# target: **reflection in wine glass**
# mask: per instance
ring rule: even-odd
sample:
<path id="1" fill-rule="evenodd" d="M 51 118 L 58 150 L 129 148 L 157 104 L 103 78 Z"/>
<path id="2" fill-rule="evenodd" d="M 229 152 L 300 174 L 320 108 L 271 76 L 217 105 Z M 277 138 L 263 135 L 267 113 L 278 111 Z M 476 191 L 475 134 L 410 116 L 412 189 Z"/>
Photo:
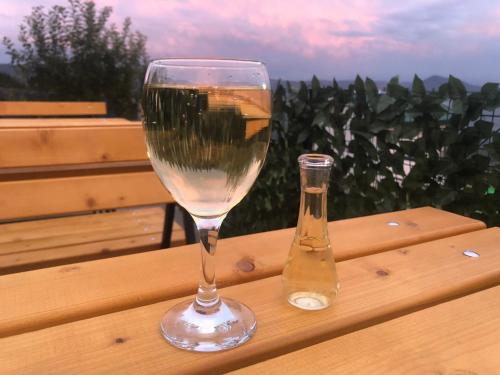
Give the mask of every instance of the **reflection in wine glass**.
<path id="1" fill-rule="evenodd" d="M 152 62 L 147 70 L 143 93 L 144 126 L 149 157 L 154 169 L 165 186 L 173 196 L 192 216 L 199 230 L 202 253 L 201 277 L 197 295 L 194 301 L 186 301 L 170 309 L 161 321 L 161 331 L 166 340 L 180 348 L 196 351 L 217 351 L 231 348 L 246 342 L 254 333 L 256 326 L 255 318 L 249 307 L 232 300 L 219 298 L 215 284 L 214 256 L 220 225 L 230 209 L 240 202 L 252 186 L 263 164 L 269 143 L 271 107 L 269 79 L 264 65 L 260 62 L 227 60 L 167 59 Z"/>

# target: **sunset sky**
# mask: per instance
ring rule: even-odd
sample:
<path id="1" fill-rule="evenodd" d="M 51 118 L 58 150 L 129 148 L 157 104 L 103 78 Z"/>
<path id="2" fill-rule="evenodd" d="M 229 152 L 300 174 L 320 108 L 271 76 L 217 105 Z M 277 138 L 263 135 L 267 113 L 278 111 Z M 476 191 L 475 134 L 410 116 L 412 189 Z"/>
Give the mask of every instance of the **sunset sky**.
<path id="1" fill-rule="evenodd" d="M 120 24 L 127 15 L 132 18 L 134 28 L 148 36 L 148 53 L 153 58 L 174 56 L 193 57 L 223 57 L 257 59 L 266 62 L 272 78 L 308 79 L 314 74 L 324 79 L 330 79 L 334 76 L 340 79 L 352 78 L 357 73 L 377 79 L 386 79 L 397 74 L 403 79 L 409 79 L 416 73 L 425 78 L 433 74 L 445 75 L 452 74 L 472 83 L 481 83 L 487 81 L 500 81 L 500 0 L 416 0 L 412 1 L 390 0 L 286 0 L 280 1 L 241 0 L 95 0 L 99 7 L 108 5 L 114 8 L 112 21 Z M 65 0 L 0 0 L 0 36 L 17 37 L 19 24 L 35 5 L 67 4 Z M 0 63 L 10 62 L 2 45 L 0 51 Z"/>

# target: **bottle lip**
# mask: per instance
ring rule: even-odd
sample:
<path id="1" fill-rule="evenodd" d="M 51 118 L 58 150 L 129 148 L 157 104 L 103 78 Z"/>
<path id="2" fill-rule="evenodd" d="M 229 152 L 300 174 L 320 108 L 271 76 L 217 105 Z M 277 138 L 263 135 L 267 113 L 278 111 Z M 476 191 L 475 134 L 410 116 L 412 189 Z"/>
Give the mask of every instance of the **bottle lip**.
<path id="1" fill-rule="evenodd" d="M 330 168 L 333 164 L 333 159 L 331 156 L 324 154 L 318 154 L 312 153 L 310 154 L 303 154 L 298 157 L 298 162 L 300 167 L 325 168 Z"/>

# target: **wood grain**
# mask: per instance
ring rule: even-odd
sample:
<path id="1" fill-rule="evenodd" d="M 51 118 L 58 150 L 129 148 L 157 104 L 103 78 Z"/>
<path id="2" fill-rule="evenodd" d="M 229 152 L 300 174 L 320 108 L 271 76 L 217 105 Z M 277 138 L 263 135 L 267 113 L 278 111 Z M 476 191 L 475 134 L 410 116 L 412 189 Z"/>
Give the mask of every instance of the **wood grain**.
<path id="1" fill-rule="evenodd" d="M 0 182 L 0 219 L 11 219 L 83 211 L 87 211 L 163 203 L 176 202 L 163 186 L 153 170 L 145 172 L 107 174 L 73 177 L 27 180 Z"/>
<path id="2" fill-rule="evenodd" d="M 198 279 L 199 249 L 198 244 L 162 251 L 156 251 L 111 259 L 76 264 L 68 271 L 67 267 L 48 268 L 27 273 L 2 276 L 0 288 L 3 304 L 10 308 L 0 310 L 0 336 L 23 332 L 139 306 L 190 294 L 196 289 Z M 483 223 L 436 209 L 426 207 L 417 209 L 339 221 L 329 223 L 329 229 L 336 259 L 340 261 L 426 241 L 484 228 Z M 236 284 L 280 274 L 295 232 L 292 228 L 283 230 L 221 240 L 218 244 L 217 265 L 217 277 L 219 286 Z M 388 221 L 397 221 L 402 224 L 398 227 L 386 226 Z"/>
<path id="3" fill-rule="evenodd" d="M 442 304 L 378 325 L 331 340 L 236 371 L 231 374 L 327 374 L 406 374 L 494 374 L 499 372 L 500 366 L 500 287 L 496 287 Z"/>
<path id="4" fill-rule="evenodd" d="M 81 234 L 92 234 L 95 228 L 124 227 L 139 224 L 143 227 L 149 223 L 149 220 L 154 220 L 154 223 L 162 221 L 163 208 L 158 206 L 147 207 L 123 210 L 99 214 L 93 214 L 20 222 L 4 224 L 0 227 L 0 254 L 46 248 L 63 246 L 67 243 L 57 238 L 69 232 L 76 235 Z M 44 245 L 25 248 L 21 247 L 10 248 L 4 245 L 8 244 L 16 246 L 24 242 L 42 240 L 47 238 L 53 238 L 53 242 L 46 246 Z M 135 231 L 131 234 L 137 234 Z"/>
<path id="5" fill-rule="evenodd" d="M 104 125 L 108 127 L 114 126 L 133 125 L 140 125 L 141 123 L 137 121 L 132 121 L 122 118 L 70 118 L 66 117 L 64 118 L 0 118 L 0 128 L 3 129 L 12 128 L 16 129 L 21 128 L 46 128 L 69 127 L 79 127 L 100 126 Z"/>
<path id="6" fill-rule="evenodd" d="M 138 207 L 130 209 L 123 209 L 113 212 L 109 212 L 98 214 L 91 214 L 39 220 L 34 220 L 5 224 L 0 225 L 0 248 L 7 243 L 12 243 L 33 240 L 43 239 L 49 237 L 56 239 L 59 236 L 70 231 L 74 234 L 79 233 L 92 233 L 96 227 L 108 227 L 113 228 L 141 224 L 144 229 L 151 225 L 155 225 L 159 223 L 163 224 L 165 212 L 164 207 L 160 206 L 150 206 L 146 207 Z M 173 232 L 182 231 L 182 229 L 178 223 L 174 221 Z M 59 247 L 63 245 L 57 240 L 56 244 L 52 243 L 49 248 Z M 0 254 L 9 252 L 0 250 Z M 35 246 L 39 249 L 45 247 Z M 176 236 L 174 240 L 180 240 Z"/>
<path id="7" fill-rule="evenodd" d="M 0 128 L 0 137 L 2 144 L 0 151 L 0 168 L 40 167 L 45 166 L 83 164 L 105 162 L 136 161 L 144 161 L 148 160 L 142 127 L 139 123 L 130 125 L 112 126 L 81 126 L 22 128 Z"/>
<path id="8" fill-rule="evenodd" d="M 0 101 L 0 116 L 72 116 L 95 115 L 107 115 L 106 102 L 57 102 L 17 101 Z"/>
<path id="9" fill-rule="evenodd" d="M 160 249 L 162 237 L 164 214 L 164 209 L 160 207 L 149 207 L 108 213 L 14 223 L 0 226 L 0 275 L 10 273 L 80 261 L 133 253 L 141 251 Z M 185 236 L 184 231 L 180 225 L 174 222 L 171 241 L 171 247 L 185 244 Z"/>
<path id="10" fill-rule="evenodd" d="M 173 300 L 57 326 L 0 340 L 0 366 L 3 374 L 33 373 L 135 373 L 162 373 L 175 374 L 198 373 L 218 373 L 232 370 L 299 349 L 442 302 L 497 285 L 500 281 L 500 253 L 497 246 L 500 241 L 500 228 L 492 228 L 342 262 L 337 266 L 342 290 L 333 308 L 311 313 L 294 309 L 283 300 L 280 277 L 273 277 L 230 287 L 222 291 L 222 295 L 239 299 L 253 309 L 258 319 L 258 329 L 254 338 L 240 348 L 216 354 L 198 354 L 181 351 L 170 346 L 160 336 L 158 322 L 164 312 L 180 300 Z M 465 257 L 461 252 L 471 247 L 481 254 L 480 258 Z M 89 280 L 88 288 L 93 288 L 100 284 L 96 281 Z M 120 275 L 116 275 L 116 282 L 124 282 Z M 31 282 L 29 275 L 25 275 L 24 282 Z M 4 303 L 2 309 L 12 306 Z M 185 270 L 178 267 L 177 274 Z M 65 294 L 73 294 L 69 289 Z"/>

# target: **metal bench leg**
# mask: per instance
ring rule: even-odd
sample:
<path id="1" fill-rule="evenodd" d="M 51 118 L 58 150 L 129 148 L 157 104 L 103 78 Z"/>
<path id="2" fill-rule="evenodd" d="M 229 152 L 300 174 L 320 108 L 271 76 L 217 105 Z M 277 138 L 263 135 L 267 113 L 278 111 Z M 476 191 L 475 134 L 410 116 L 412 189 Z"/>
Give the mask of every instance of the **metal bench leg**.
<path id="1" fill-rule="evenodd" d="M 185 209 L 181 207 L 183 218 L 184 229 L 185 233 L 186 241 L 187 244 L 192 244 L 197 242 L 195 224 L 191 216 Z"/>
<path id="2" fill-rule="evenodd" d="M 167 248 L 171 246 L 171 239 L 174 219 L 175 209 L 176 204 L 174 203 L 168 203 L 165 207 L 165 215 L 164 222 L 163 235 L 161 244 L 161 248 Z"/>

